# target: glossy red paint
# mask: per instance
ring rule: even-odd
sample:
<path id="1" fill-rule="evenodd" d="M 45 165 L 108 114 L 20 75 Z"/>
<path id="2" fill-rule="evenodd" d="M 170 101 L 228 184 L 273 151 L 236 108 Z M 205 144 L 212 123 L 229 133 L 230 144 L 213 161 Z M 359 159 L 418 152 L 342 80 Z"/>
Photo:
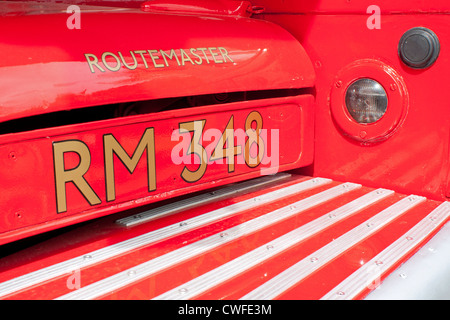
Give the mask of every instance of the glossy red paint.
<path id="1" fill-rule="evenodd" d="M 280 7 L 274 3 L 269 4 L 264 18 L 277 23 L 292 33 L 303 44 L 314 64 L 317 77 L 316 88 L 316 102 L 315 159 L 309 174 L 353 181 L 370 186 L 381 186 L 405 193 L 409 192 L 441 200 L 449 199 L 449 168 L 450 157 L 449 146 L 450 120 L 448 108 L 449 94 L 447 87 L 447 74 L 450 58 L 446 48 L 450 39 L 446 15 L 411 13 L 409 8 L 436 11 L 448 11 L 448 4 L 441 1 L 425 4 L 382 1 L 377 4 L 382 10 L 380 29 L 369 29 L 366 21 L 372 16 L 364 11 L 363 5 L 370 2 L 324 1 L 302 2 L 297 5 L 292 1 L 292 6 L 286 6 L 287 13 L 279 13 Z M 336 82 L 349 66 L 366 59 L 374 60 L 393 69 L 400 80 L 405 85 L 404 90 L 408 96 L 407 104 L 401 99 L 392 100 L 387 112 L 396 111 L 404 112 L 400 123 L 388 138 L 375 143 L 368 143 L 361 139 L 348 138 L 333 114 L 333 104 L 343 105 L 335 95 Z M 405 31 L 418 26 L 428 27 L 438 35 L 442 49 L 436 62 L 429 68 L 422 70 L 410 69 L 400 59 L 397 52 L 398 42 Z M 371 76 L 385 82 L 385 76 L 371 74 L 361 69 L 351 77 Z M 382 131 L 390 127 L 381 121 L 366 128 Z M 392 96 L 399 87 L 387 85 L 385 89 Z M 311 8 L 314 4 L 321 10 L 327 10 L 328 14 L 318 14 Z M 400 9 L 406 13 L 392 14 Z M 269 2 L 258 1 L 254 4 L 264 4 Z M 396 121 L 394 116 L 391 125 L 395 125 Z M 343 10 L 334 11 L 338 7 Z M 309 14 L 296 14 L 302 12 Z"/>
<path id="2" fill-rule="evenodd" d="M 287 170 L 311 164 L 313 152 L 313 128 L 312 95 L 302 95 L 297 97 L 270 99 L 179 110 L 34 131 L 17 134 L 11 134 L 1 137 L 0 153 L 4 155 L 0 161 L 3 169 L 0 176 L 3 186 L 1 198 L 2 217 L 0 242 L 4 243 L 40 232 L 171 197 L 206 188 Z M 213 156 L 222 149 L 220 136 L 229 129 L 235 142 L 235 151 L 230 155 L 227 150 L 223 157 Z M 204 155 L 204 161 L 200 162 L 199 153 Z M 251 139 L 252 132 L 261 134 Z M 196 157 L 185 156 L 196 152 Z M 194 149 L 188 150 L 193 142 Z M 127 153 L 119 156 L 121 150 Z"/>
<path id="3" fill-rule="evenodd" d="M 166 227 L 174 223 L 192 218 L 216 209 L 250 199 L 254 197 L 309 178 L 305 177 L 300 177 L 283 184 L 270 186 L 264 190 L 240 195 L 212 203 L 206 206 L 201 206 L 156 220 L 150 224 L 138 225 L 132 228 L 124 228 L 114 223 L 117 218 L 117 214 L 102 219 L 74 232 L 70 232 L 63 237 L 68 245 L 62 245 L 61 241 L 49 241 L 42 247 L 43 251 L 35 252 L 31 263 L 25 258 L 28 254 L 16 254 L 10 257 L 7 264 L 2 264 L 0 271 L 0 282 L 27 273 L 62 262 L 78 255 L 82 255 L 86 252 L 100 249 L 140 235 Z M 255 218 L 268 211 L 284 205 L 290 201 L 287 199 L 256 210 L 247 210 L 244 214 L 240 213 L 223 220 L 219 224 L 211 224 L 203 228 L 193 230 L 151 245 L 143 247 L 131 253 L 131 255 L 119 256 L 92 267 L 86 278 L 83 274 L 83 287 L 121 271 L 126 267 L 131 267 L 172 251 L 211 235 L 220 230 L 224 230 Z M 62 275 L 43 286 L 39 286 L 30 291 L 25 291 L 8 297 L 14 299 L 53 299 L 69 292 L 66 285 L 67 277 Z M 143 288 L 137 284 L 131 287 L 112 294 L 111 299 L 148 299 L 164 289 L 164 283 L 177 282 L 183 279 L 178 275 L 170 279 L 164 276 L 160 277 L 161 282 L 156 291 L 148 292 L 153 287 Z M 188 266 L 185 272 L 199 274 L 201 269 L 211 267 L 210 263 L 204 263 L 204 259 L 197 261 L 193 259 L 186 263 Z M 123 211 L 119 216 L 129 216 L 134 211 Z M 317 190 L 305 192 L 305 195 L 311 195 L 325 188 L 321 188 Z M 211 262 L 213 263 L 225 262 L 225 258 L 220 261 Z M 160 204 L 154 204 L 148 207 L 156 207 Z M 89 232 L 95 228 L 98 232 Z M 50 259 L 44 258 L 47 253 Z"/>
<path id="4" fill-rule="evenodd" d="M 181 2 L 176 0 L 169 1 L 165 0 L 153 0 L 144 2 L 141 6 L 142 10 L 146 12 L 175 13 L 191 14 L 210 15 L 226 15 L 250 17 L 254 11 L 250 1 L 228 1 L 224 0 L 218 1 L 190 0 Z"/>
<path id="5" fill-rule="evenodd" d="M 65 4 L 20 3 L 8 2 L 0 4 L 0 28 L 11 31 L 3 35 L 0 47 L 0 85 L 3 91 L 0 97 L 0 122 L 66 110 L 127 102 L 222 93 L 287 89 L 312 88 L 315 76 L 311 61 L 297 40 L 277 25 L 247 18 L 248 2 L 210 2 L 192 1 L 180 7 L 171 2 L 164 8 L 177 11 L 161 14 L 161 2 L 148 3 L 141 9 L 107 8 L 82 5 L 81 29 L 69 29 L 66 24 L 70 15 Z M 174 164 L 171 154 L 178 143 L 170 140 L 172 133 L 183 123 L 195 121 L 204 122 L 204 130 L 223 131 L 230 126 L 243 132 L 256 123 L 265 130 L 280 130 L 280 150 L 277 142 L 266 149 L 266 160 L 271 151 L 278 152 L 281 158 L 276 170 L 287 170 L 312 163 L 313 138 L 312 95 L 302 97 L 262 101 L 175 111 L 139 117 L 108 120 L 101 123 L 91 123 L 10 134 L 0 136 L 1 161 L 5 166 L 0 175 L 3 190 L 1 200 L 3 213 L 0 225 L 0 244 L 81 221 L 184 193 L 266 174 L 254 166 L 232 168 L 227 164 L 210 166 L 194 179 L 180 178 L 181 164 Z M 118 171 L 111 174 L 116 185 L 106 181 L 104 146 L 105 134 L 113 145 L 115 141 L 131 155 L 138 146 L 145 148 L 137 153 L 143 158 L 156 151 L 155 166 L 150 159 L 147 166 L 130 163 L 126 167 L 111 163 Z M 62 140 L 73 146 L 60 152 L 60 170 L 56 158 Z M 67 175 L 82 171 L 75 182 Z M 261 118 L 248 118 L 252 112 L 262 114 Z M 136 169 L 137 180 L 128 177 Z M 65 176 L 62 180 L 55 174 L 58 170 Z M 194 164 L 186 170 L 196 172 Z M 147 140 L 153 140 L 155 151 Z M 206 15 L 198 15 L 201 7 Z M 191 10 L 191 15 L 179 11 Z M 207 150 L 212 155 L 214 145 Z"/>
<path id="6" fill-rule="evenodd" d="M 165 14 L 145 12 L 139 9 L 108 9 L 92 7 L 82 7 L 81 29 L 67 29 L 67 6 L 63 4 L 35 4 L 14 6 L 10 3 L 0 3 L 0 28 L 9 32 L 2 35 L 0 50 L 0 84 L 3 90 L 0 100 L 0 122 L 13 119 L 45 113 L 113 103 L 228 92 L 300 88 L 311 87 L 314 83 L 314 71 L 308 56 L 296 39 L 275 24 L 243 17 L 229 16 L 204 16 L 180 14 Z M 48 14 L 39 14 L 39 8 Z"/>
<path id="7" fill-rule="evenodd" d="M 124 228 L 114 223 L 118 217 L 134 213 L 126 211 L 118 215 L 108 216 L 39 245 L 1 260 L 0 283 L 76 258 L 81 259 L 90 253 L 96 258 L 95 250 L 117 245 L 121 242 L 164 228 L 230 205 L 235 206 L 242 202 L 309 179 L 301 176 L 294 176 L 288 180 L 254 192 L 229 198 L 164 217 L 130 228 Z M 272 212 L 340 185 L 335 181 L 328 184 L 276 199 L 268 204 L 237 212 L 224 219 L 209 222 L 190 230 L 173 235 L 124 253 L 106 258 L 84 267 L 81 261 L 79 269 L 70 269 L 55 277 L 1 297 L 3 299 L 54 299 L 77 290 L 70 285 L 76 271 L 82 290 L 103 280 L 108 281 L 119 273 L 137 268 L 141 264 L 158 258 L 212 236 L 217 236 L 231 228 L 262 217 Z M 373 191 L 373 188 L 361 187 L 263 227 L 257 232 L 241 235 L 200 254 L 193 254 L 159 271 L 148 270 L 150 275 L 134 281 L 130 272 L 130 282 L 95 298 L 99 299 L 151 299 L 195 279 L 259 247 L 264 247 L 276 239 L 323 216 L 327 217 L 334 210 Z M 360 225 L 364 225 L 371 217 L 406 197 L 402 194 L 394 193 L 374 203 L 300 241 L 294 241 L 290 247 L 254 266 L 240 270 L 236 276 L 223 280 L 217 285 L 198 294 L 194 299 L 238 299 L 324 246 Z M 415 225 L 438 206 L 439 201 L 425 200 L 407 211 L 372 235 L 361 239 L 357 244 L 344 251 L 321 268 L 313 272 L 276 298 L 281 299 L 319 299 L 356 270 L 360 268 Z M 408 252 L 409 257 L 433 235 L 429 234 L 423 241 L 417 243 L 413 251 Z M 367 288 L 361 291 L 359 299 L 375 288 L 367 282 Z M 399 259 L 397 265 L 405 260 Z"/>
<path id="8" fill-rule="evenodd" d="M 336 76 L 335 82 L 331 89 L 330 98 L 330 107 L 333 119 L 342 133 L 350 138 L 363 143 L 376 143 L 388 139 L 402 124 L 407 114 L 409 100 L 409 96 L 402 78 L 396 73 L 394 69 L 378 60 L 370 59 L 362 59 L 350 64 L 342 69 L 340 73 Z M 356 122 L 349 113 L 346 105 L 345 98 L 347 92 L 347 88 L 355 81 L 363 76 L 368 78 L 377 80 L 383 88 L 387 88 L 386 93 L 389 106 L 382 118 L 372 124 L 361 124 Z"/>
<path id="9" fill-rule="evenodd" d="M 101 299 L 149 299 L 198 277 L 323 215 L 379 187 L 394 189 L 396 193 L 293 245 L 288 249 L 196 296 L 201 299 L 237 299 L 276 276 L 303 258 L 323 247 L 411 193 L 430 197 L 347 250 L 282 293 L 276 299 L 318 299 L 389 246 L 450 196 L 450 119 L 448 110 L 447 67 L 450 58 L 446 49 L 450 37 L 447 20 L 448 4 L 442 0 L 425 4 L 421 1 L 396 2 L 380 0 L 381 29 L 367 28 L 370 1 L 286 1 L 256 0 L 253 4 L 267 9 L 260 19 L 275 22 L 290 32 L 293 37 L 272 24 L 240 17 L 249 15 L 246 1 L 218 1 L 208 5 L 204 1 L 193 0 L 180 5 L 173 1 L 154 1 L 143 6 L 145 13 L 137 10 L 101 13 L 95 9 L 86 15 L 90 32 L 81 31 L 70 45 L 66 31 L 54 31 L 38 16 L 20 17 L 28 27 L 40 22 L 37 31 L 46 35 L 47 47 L 36 40 L 32 58 L 40 63 L 25 63 L 24 43 L 8 49 L 1 71 L 15 81 L 8 87 L 15 104 L 0 115 L 4 120 L 18 117 L 92 105 L 178 96 L 240 91 L 315 87 L 316 104 L 312 115 L 312 95 L 205 107 L 0 136 L 0 165 L 5 169 L 0 178 L 7 186 L 0 199 L 6 213 L 0 242 L 7 242 L 40 232 L 136 207 L 156 201 L 258 176 L 261 168 L 212 166 L 192 185 L 180 177 L 183 166 L 175 167 L 169 157 L 175 146 L 169 135 L 183 123 L 206 120 L 206 129 L 218 128 L 220 132 L 233 120 L 233 127 L 241 128 L 252 112 L 259 111 L 266 127 L 280 129 L 280 171 L 312 165 L 302 173 L 365 184 L 365 186 L 218 247 L 201 255 L 195 255 L 126 286 L 97 297 Z M 52 299 L 72 291 L 68 284 L 72 272 L 82 272 L 82 286 L 90 285 L 128 269 L 256 218 L 337 185 L 333 183 L 248 210 L 99 262 L 2 297 L 13 299 Z M 0 281 L 5 281 L 132 238 L 243 200 L 276 189 L 280 186 L 206 205 L 128 229 L 114 225 L 115 215 L 2 261 Z M 112 136 L 131 154 L 147 128 L 154 128 L 161 143 L 156 151 L 159 159 L 156 184 L 163 186 L 149 197 L 147 168 L 142 160 L 136 167 L 136 179 L 115 159 L 116 198 L 108 200 L 108 184 L 105 180 L 105 136 Z M 67 183 L 67 211 L 56 209 L 54 146 L 63 141 L 81 141 L 89 149 L 89 170 L 81 177 L 90 183 L 101 203 L 89 204 L 76 184 Z M 390 104 L 385 117 L 371 125 L 358 125 L 347 116 L 343 103 L 344 90 L 355 78 L 372 77 L 386 88 Z M 397 54 L 398 41 L 406 30 L 418 26 L 429 27 L 439 36 L 442 50 L 435 64 L 424 70 L 412 70 L 402 63 Z M 114 63 L 115 56 L 147 41 L 146 37 L 131 32 L 137 27 L 151 27 L 158 47 L 147 56 L 156 69 L 149 73 L 143 60 L 135 69 Z M 194 48 L 196 54 L 206 40 L 207 56 L 197 67 L 193 56 L 186 58 L 179 48 Z M 407 259 L 435 233 L 429 233 L 380 277 L 380 281 Z M 66 171 L 76 168 L 85 155 L 71 153 L 62 156 Z M 169 54 L 172 47 L 178 49 L 174 54 L 185 65 L 165 65 L 162 49 Z M 44 83 L 32 87 L 43 73 L 60 86 L 52 89 Z M 67 15 L 51 13 L 46 21 L 63 24 Z M 28 74 L 34 74 L 24 89 L 11 85 Z M 111 34 L 91 33 L 100 26 L 99 20 L 111 30 Z M 75 85 L 67 82 L 68 75 L 58 78 L 62 69 L 75 76 Z M 84 61 L 80 58 L 88 44 L 95 48 Z M 362 299 L 374 287 L 369 285 L 356 296 Z M 8 27 L 18 26 L 8 17 L 0 23 Z M 42 94 L 38 100 L 26 100 L 39 90 Z M 128 1 L 125 6 L 138 8 L 138 1 Z M 23 178 L 24 174 L 35 178 L 31 183 Z M 57 35 L 60 40 L 49 40 L 49 34 Z M 168 31 L 173 24 L 181 27 L 175 31 Z M 82 39 L 89 39 L 85 47 L 80 45 Z M 24 29 L 16 28 L 26 40 Z M 156 11 L 173 11 L 169 16 Z M 204 17 L 194 16 L 202 11 Z"/>
<path id="10" fill-rule="evenodd" d="M 414 13 L 426 14 L 431 13 L 448 13 L 450 10 L 447 0 L 437 0 L 426 2 L 421 0 L 401 1 L 380 0 L 375 2 L 370 0 L 316 0 L 308 1 L 286 0 L 282 1 L 266 0 L 255 0 L 251 3 L 255 5 L 260 5 L 265 7 L 267 12 L 273 13 L 294 14 L 301 13 L 324 14 L 366 14 L 370 6 L 374 5 L 378 6 L 383 14 Z"/>

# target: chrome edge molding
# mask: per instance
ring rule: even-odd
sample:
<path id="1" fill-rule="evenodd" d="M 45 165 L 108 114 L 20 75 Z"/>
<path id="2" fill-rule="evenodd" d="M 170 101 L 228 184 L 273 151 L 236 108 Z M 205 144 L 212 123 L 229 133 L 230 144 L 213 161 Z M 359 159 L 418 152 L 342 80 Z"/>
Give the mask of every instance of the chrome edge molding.
<path id="1" fill-rule="evenodd" d="M 393 191 L 384 189 L 378 189 L 362 196 L 320 217 L 282 236 L 215 269 L 203 275 L 162 294 L 154 299 L 159 300 L 183 300 L 190 299 L 222 283 L 269 259 L 304 240 L 311 237 L 338 222 L 345 219 L 394 193 Z"/>
<path id="2" fill-rule="evenodd" d="M 313 178 L 256 197 L 215 210 L 211 211 L 200 216 L 176 223 L 168 226 L 94 251 L 32 272 L 9 280 L 0 284 L 0 297 L 4 296 L 23 289 L 82 268 L 98 263 L 113 257 L 166 238 L 172 236 L 176 235 L 237 213 L 244 210 L 260 206 L 275 200 L 326 184 L 330 183 L 331 179 L 317 178 Z"/>
<path id="3" fill-rule="evenodd" d="M 362 241 L 416 205 L 426 200 L 426 198 L 412 195 L 401 200 L 392 205 L 343 235 L 292 266 L 241 298 L 242 300 L 252 299 L 267 300 L 275 298 L 308 276 L 340 255 L 353 246 Z"/>
<path id="4" fill-rule="evenodd" d="M 116 220 L 117 224 L 129 227 L 133 226 L 166 216 L 171 214 L 192 208 L 196 206 L 207 204 L 233 195 L 237 193 L 242 193 L 252 191 L 265 185 L 291 177 L 291 174 L 279 173 L 278 175 L 266 176 L 219 189 L 215 191 L 209 192 L 175 202 L 124 218 Z"/>
<path id="5" fill-rule="evenodd" d="M 58 298 L 56 300 L 87 300 L 96 298 L 106 294 L 165 269 L 178 263 L 194 257 L 199 254 L 203 253 L 237 238 L 251 233 L 306 210 L 336 197 L 350 191 L 361 187 L 360 185 L 347 183 L 329 189 L 299 201 L 295 203 L 276 210 L 259 217 L 236 226 L 209 237 L 168 253 L 129 269 L 72 292 Z"/>
<path id="6" fill-rule="evenodd" d="M 391 268 L 401 259 L 406 256 L 423 241 L 431 233 L 440 227 L 447 220 L 450 215 L 450 203 L 443 203 L 435 209 L 412 228 L 392 244 L 373 258 L 324 296 L 322 299 L 345 300 L 353 299 L 365 289 L 375 289 L 379 284 L 380 278 L 382 274 Z"/>

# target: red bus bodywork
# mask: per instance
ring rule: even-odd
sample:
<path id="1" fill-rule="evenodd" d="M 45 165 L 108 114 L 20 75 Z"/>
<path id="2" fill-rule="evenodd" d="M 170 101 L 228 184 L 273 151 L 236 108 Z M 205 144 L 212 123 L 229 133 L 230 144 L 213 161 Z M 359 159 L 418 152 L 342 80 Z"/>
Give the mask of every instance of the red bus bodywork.
<path id="1" fill-rule="evenodd" d="M 379 2 L 376 6 L 368 1 L 227 1 L 102 1 L 24 2 L 6 1 L 0 4 L 0 29 L 10 31 L 1 35 L 0 47 L 0 208 L 0 245 L 15 253 L 1 259 L 0 297 L 12 299 L 121 299 L 180 298 L 221 299 L 271 299 L 364 298 L 406 261 L 414 261 L 415 253 L 444 231 L 450 212 L 450 121 L 445 77 L 448 59 L 448 3 L 440 1 Z M 387 108 L 379 121 L 361 124 L 349 114 L 346 96 L 349 86 L 362 78 L 378 82 L 386 92 Z M 412 67 L 405 62 L 400 44 L 408 30 L 431 30 L 437 38 L 427 43 L 434 52 L 426 67 Z M 40 234 L 48 241 L 20 252 L 22 240 Z M 432 271 L 436 276 L 428 282 L 430 289 L 446 271 L 446 264 Z M 57 237 L 44 232 L 61 229 Z M 351 283 L 359 287 L 350 295 Z M 269 258 L 262 257 L 262 252 L 272 252 Z M 95 219 L 91 224 L 75 225 Z"/>

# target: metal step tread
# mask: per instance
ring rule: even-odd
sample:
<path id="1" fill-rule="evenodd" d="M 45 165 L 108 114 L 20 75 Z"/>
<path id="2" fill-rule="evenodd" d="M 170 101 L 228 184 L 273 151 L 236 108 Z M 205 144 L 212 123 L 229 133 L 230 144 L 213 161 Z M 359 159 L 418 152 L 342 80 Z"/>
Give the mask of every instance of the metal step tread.
<path id="1" fill-rule="evenodd" d="M 258 299 L 362 299 L 443 227 L 450 217 L 450 203 L 431 200 L 415 195 L 403 195 L 390 190 L 369 188 L 358 184 L 337 182 L 327 179 L 281 174 L 249 181 L 181 200 L 120 219 L 108 220 L 103 225 L 85 226 L 85 234 L 97 233 L 91 240 L 80 241 L 62 251 L 63 242 L 70 239 L 69 235 L 55 240 L 61 247 L 43 253 L 32 262 L 17 262 L 7 257 L 0 259 L 0 299 L 7 299 Z"/>

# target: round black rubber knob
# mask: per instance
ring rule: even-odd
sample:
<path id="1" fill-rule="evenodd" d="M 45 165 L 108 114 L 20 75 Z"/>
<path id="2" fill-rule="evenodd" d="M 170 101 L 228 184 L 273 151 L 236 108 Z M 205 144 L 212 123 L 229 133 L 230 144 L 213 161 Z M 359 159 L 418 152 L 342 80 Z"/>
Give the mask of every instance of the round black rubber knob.
<path id="1" fill-rule="evenodd" d="M 435 62 L 439 55 L 440 49 L 440 45 L 439 40 L 435 33 L 429 29 L 421 27 L 417 27 L 409 30 L 404 33 L 400 40 L 398 48 L 398 52 L 401 59 L 407 66 L 417 69 L 424 69 L 430 66 Z"/>

